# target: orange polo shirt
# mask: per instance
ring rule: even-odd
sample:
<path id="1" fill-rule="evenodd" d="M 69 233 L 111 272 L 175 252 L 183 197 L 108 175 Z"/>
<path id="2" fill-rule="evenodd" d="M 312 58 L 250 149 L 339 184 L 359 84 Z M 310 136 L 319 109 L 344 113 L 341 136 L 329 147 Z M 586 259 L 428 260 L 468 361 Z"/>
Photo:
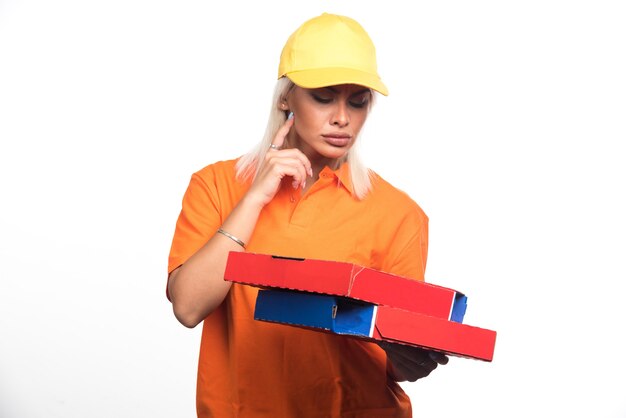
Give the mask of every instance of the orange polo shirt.
<path id="1" fill-rule="evenodd" d="M 387 378 L 385 352 L 375 344 L 358 339 L 253 320 L 253 313 L 257 289 L 234 283 L 224 302 L 204 320 L 198 370 L 197 393 L 198 417 L 272 417 L 324 417 L 411 417 L 411 406 L 408 397 L 396 382 Z M 427 217 L 415 202 L 375 174 L 372 191 L 361 201 L 354 198 L 347 163 L 339 169 L 334 171 L 326 167 L 320 174 L 319 180 L 303 195 L 286 181 L 273 200 L 262 210 L 254 232 L 247 246 L 248 252 L 349 262 L 423 281 L 427 251 Z M 235 159 L 216 163 L 194 173 L 183 199 L 169 258 L 169 272 L 181 265 L 214 234 L 250 186 L 235 179 Z"/>

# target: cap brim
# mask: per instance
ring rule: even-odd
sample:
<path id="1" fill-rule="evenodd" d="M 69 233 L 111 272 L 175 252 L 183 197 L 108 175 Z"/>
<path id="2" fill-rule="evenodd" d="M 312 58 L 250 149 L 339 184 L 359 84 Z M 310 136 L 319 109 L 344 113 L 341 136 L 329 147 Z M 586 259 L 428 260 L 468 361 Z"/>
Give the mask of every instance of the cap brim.
<path id="1" fill-rule="evenodd" d="M 388 95 L 388 89 L 377 76 L 357 70 L 346 68 L 325 68 L 321 69 L 317 69 L 298 71 L 284 74 L 297 85 L 304 88 L 318 88 L 343 84 L 355 84 L 370 88 L 386 96 Z"/>

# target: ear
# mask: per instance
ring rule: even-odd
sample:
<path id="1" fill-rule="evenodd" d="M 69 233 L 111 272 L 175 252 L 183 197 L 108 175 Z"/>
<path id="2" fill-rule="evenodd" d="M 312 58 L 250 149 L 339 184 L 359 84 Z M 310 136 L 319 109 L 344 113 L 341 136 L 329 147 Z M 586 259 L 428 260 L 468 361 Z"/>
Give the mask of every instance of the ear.
<path id="1" fill-rule="evenodd" d="M 281 99 L 278 106 L 280 110 L 284 111 L 288 111 L 289 110 L 289 106 L 287 103 L 287 102 L 286 98 L 281 98 Z"/>

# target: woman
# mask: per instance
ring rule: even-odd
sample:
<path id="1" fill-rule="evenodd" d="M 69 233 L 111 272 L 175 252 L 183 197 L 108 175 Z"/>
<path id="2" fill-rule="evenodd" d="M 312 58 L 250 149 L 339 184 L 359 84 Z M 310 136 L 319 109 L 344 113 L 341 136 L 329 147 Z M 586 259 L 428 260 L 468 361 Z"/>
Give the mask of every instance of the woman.
<path id="1" fill-rule="evenodd" d="M 427 247 L 427 217 L 409 197 L 369 171 L 359 162 L 353 147 L 369 113 L 375 91 L 387 95 L 387 89 L 377 75 L 375 49 L 368 35 L 355 20 L 325 13 L 304 23 L 289 39 L 282 51 L 277 85 L 265 138 L 255 150 L 236 160 L 216 162 L 194 174 L 184 197 L 169 259 L 168 294 L 179 322 L 191 328 L 204 320 L 198 372 L 197 405 L 199 417 L 411 417 L 411 403 L 396 381 L 420 379 L 448 360 L 444 355 L 396 345 L 380 346 L 366 341 L 252 320 L 257 289 L 222 280 L 229 251 L 241 251 L 350 262 L 423 281 Z"/>

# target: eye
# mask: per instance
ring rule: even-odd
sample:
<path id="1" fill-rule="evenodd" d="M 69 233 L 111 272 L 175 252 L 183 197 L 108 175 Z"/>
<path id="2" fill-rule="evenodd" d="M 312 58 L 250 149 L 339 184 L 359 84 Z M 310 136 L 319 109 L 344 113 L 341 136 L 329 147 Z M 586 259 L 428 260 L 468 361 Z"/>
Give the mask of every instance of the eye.
<path id="1" fill-rule="evenodd" d="M 315 93 L 311 93 L 311 95 L 315 101 L 316 101 L 323 104 L 327 104 L 331 102 L 332 100 L 332 98 L 321 95 Z"/>
<path id="2" fill-rule="evenodd" d="M 349 104 L 353 107 L 358 108 L 363 108 L 367 106 L 369 102 L 369 97 L 364 95 L 359 97 L 353 98 L 349 100 Z"/>
<path id="3" fill-rule="evenodd" d="M 359 109 L 362 108 L 366 107 L 368 103 L 368 100 L 364 99 L 366 100 L 356 101 L 351 101 L 349 102 L 352 107 L 359 108 Z"/>

